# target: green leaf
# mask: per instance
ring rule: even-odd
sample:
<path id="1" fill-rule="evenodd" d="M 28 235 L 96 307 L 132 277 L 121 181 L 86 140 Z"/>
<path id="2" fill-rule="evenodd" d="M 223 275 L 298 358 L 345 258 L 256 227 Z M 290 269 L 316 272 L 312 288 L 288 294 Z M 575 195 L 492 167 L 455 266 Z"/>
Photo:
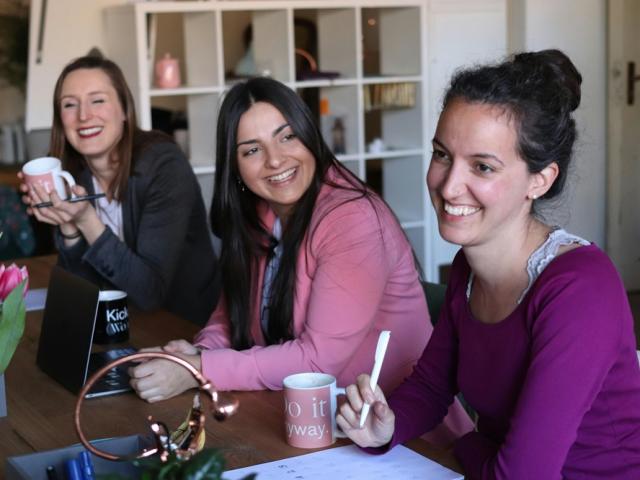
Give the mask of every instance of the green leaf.
<path id="1" fill-rule="evenodd" d="M 183 463 L 180 473 L 180 478 L 187 480 L 220 480 L 224 467 L 224 462 L 223 458 L 217 450 L 213 449 L 204 449 L 197 453 L 188 461 Z"/>
<path id="2" fill-rule="evenodd" d="M 189 460 L 185 461 L 179 460 L 174 453 L 170 454 L 166 462 L 161 462 L 158 456 L 134 460 L 133 464 L 143 469 L 141 480 L 223 480 L 222 474 L 224 470 L 224 458 L 218 450 L 209 448 L 201 451 L 192 456 Z M 243 478 L 243 480 L 254 480 L 257 475 L 252 473 Z"/>
<path id="3" fill-rule="evenodd" d="M 23 280 L 19 285 L 15 287 L 7 297 L 2 305 L 2 309 L 0 313 L 0 374 L 5 371 L 15 351 L 24 331 L 26 311 L 23 296 L 26 280 Z"/>

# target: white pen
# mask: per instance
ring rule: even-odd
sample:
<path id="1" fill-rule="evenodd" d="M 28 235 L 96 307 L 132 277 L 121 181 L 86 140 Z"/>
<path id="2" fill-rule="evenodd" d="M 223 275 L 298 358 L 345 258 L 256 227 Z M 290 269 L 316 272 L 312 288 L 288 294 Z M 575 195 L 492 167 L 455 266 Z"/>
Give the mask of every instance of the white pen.
<path id="1" fill-rule="evenodd" d="M 376 349 L 375 358 L 370 380 L 370 386 L 375 391 L 382 365 L 390 338 L 390 331 L 382 331 L 379 336 Z M 370 409 L 370 404 L 365 403 L 360 414 L 360 420 L 359 427 L 363 427 Z"/>

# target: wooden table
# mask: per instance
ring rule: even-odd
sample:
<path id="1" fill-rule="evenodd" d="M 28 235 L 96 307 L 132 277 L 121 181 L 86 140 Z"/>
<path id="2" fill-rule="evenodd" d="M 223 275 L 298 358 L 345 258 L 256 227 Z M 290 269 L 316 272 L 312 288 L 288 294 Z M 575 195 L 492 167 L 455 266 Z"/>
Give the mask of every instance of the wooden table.
<path id="1" fill-rule="evenodd" d="M 10 456 L 64 447 L 78 442 L 73 422 L 76 397 L 37 368 L 36 360 L 42 312 L 28 312 L 24 336 L 5 375 L 8 404 L 8 416 L 0 421 L 0 460 Z M 288 446 L 285 441 L 282 393 L 275 391 L 237 392 L 240 403 L 240 412 L 223 423 L 209 418 L 206 424 L 206 446 L 223 450 L 228 468 L 236 468 L 308 453 L 309 451 Z M 84 433 L 91 439 L 147 433 L 146 415 L 163 420 L 171 430 L 182 422 L 191 403 L 193 392 L 187 392 L 175 398 L 154 404 L 147 404 L 132 393 L 87 400 L 83 410 Z M 131 343 L 138 348 L 159 345 L 173 338 L 192 338 L 198 327 L 166 312 L 146 313 L 131 311 Z M 51 267 L 55 260 L 54 255 L 21 260 L 16 262 L 29 268 L 31 288 L 47 287 Z M 450 468 L 460 471 L 451 454 L 438 449 L 423 440 L 413 440 L 408 446 L 428 457 Z M 349 444 L 349 440 L 339 440 L 336 445 Z M 5 478 L 3 464 L 0 478 Z"/>

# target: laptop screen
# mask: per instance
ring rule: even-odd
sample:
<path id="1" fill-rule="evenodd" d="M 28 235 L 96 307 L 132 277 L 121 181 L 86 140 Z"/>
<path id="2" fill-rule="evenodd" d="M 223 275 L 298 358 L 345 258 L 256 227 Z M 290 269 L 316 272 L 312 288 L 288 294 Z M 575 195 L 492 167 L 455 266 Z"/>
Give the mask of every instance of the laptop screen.
<path id="1" fill-rule="evenodd" d="M 86 379 L 98 305 L 99 289 L 96 285 L 57 266 L 52 269 L 43 318 L 37 357 L 37 364 L 42 370 L 69 390 L 75 393 L 79 392 Z"/>

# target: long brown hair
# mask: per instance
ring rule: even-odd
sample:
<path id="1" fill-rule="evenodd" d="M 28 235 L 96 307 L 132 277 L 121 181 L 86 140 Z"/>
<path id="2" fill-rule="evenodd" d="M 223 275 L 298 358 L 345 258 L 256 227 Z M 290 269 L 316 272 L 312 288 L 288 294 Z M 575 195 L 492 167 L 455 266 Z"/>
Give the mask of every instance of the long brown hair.
<path id="1" fill-rule="evenodd" d="M 76 177 L 87 166 L 84 156 L 75 150 L 65 137 L 64 130 L 61 119 L 61 109 L 60 98 L 64 81 L 71 72 L 81 69 L 100 69 L 108 76 L 116 92 L 125 117 L 122 136 L 115 148 L 114 154 L 110 160 L 118 163 L 116 175 L 108 189 L 108 194 L 119 201 L 125 193 L 132 167 L 134 143 L 134 138 L 141 132 L 137 126 L 135 107 L 133 97 L 120 68 L 113 62 L 103 57 L 95 56 L 84 56 L 74 60 L 64 68 L 55 85 L 53 100 L 53 122 L 50 141 L 50 155 L 62 159 L 63 167 Z"/>

